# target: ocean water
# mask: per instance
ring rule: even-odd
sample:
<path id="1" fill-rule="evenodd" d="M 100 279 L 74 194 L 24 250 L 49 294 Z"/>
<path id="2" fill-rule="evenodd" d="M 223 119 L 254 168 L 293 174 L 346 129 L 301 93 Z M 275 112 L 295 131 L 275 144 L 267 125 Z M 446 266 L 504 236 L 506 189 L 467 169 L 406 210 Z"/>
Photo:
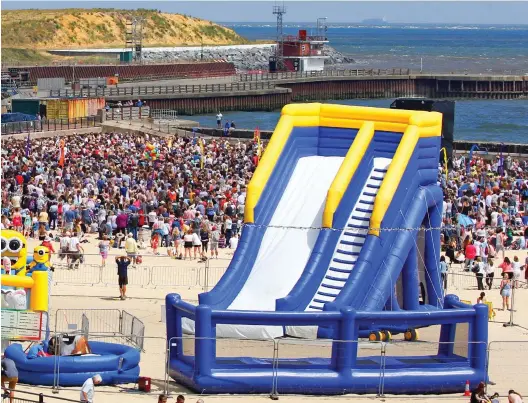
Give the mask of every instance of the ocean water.
<path id="1" fill-rule="evenodd" d="M 528 143 L 528 100 L 458 100 L 455 106 L 455 139 L 503 142 Z M 258 126 L 262 130 L 274 130 L 280 116 L 280 110 L 271 112 L 222 112 L 225 120 L 233 120 L 238 128 L 253 129 Z M 381 107 L 389 107 L 394 99 L 377 99 L 373 100 L 350 100 L 328 101 L 324 102 L 351 105 Z M 182 116 L 182 118 L 197 121 L 204 127 L 214 127 L 216 123 L 215 113 L 210 115 Z"/>
<path id="2" fill-rule="evenodd" d="M 501 73 L 505 71 L 528 74 L 528 25 L 515 26 L 507 25 L 411 25 L 395 24 L 380 26 L 367 26 L 359 24 L 330 24 L 327 33 L 330 43 L 335 49 L 352 57 L 356 62 L 350 68 L 410 68 L 419 71 L 422 57 L 424 72 L 441 72 L 464 71 L 474 73 Z M 507 142 L 528 143 L 528 99 L 516 100 L 460 100 L 456 102 L 455 125 L 455 139 Z M 281 113 L 277 112 L 224 112 L 225 119 L 235 121 L 239 128 L 273 130 Z M 242 24 L 232 23 L 227 25 L 232 27 L 240 34 L 251 40 L 274 40 L 276 32 L 274 24 Z M 391 99 L 371 100 L 341 100 L 334 103 L 382 107 L 390 107 Z M 309 34 L 315 34 L 315 28 L 302 24 L 286 24 L 284 34 L 293 35 L 300 29 L 307 29 Z M 199 121 L 202 126 L 215 126 L 215 116 L 192 116 L 187 118 Z"/>
<path id="3" fill-rule="evenodd" d="M 423 63 L 423 72 L 447 72 L 462 71 L 474 73 L 483 73 L 513 71 L 528 74 L 528 25 L 440 25 L 428 24 L 416 25 L 394 24 L 379 26 L 369 26 L 358 24 L 329 24 L 327 35 L 331 46 L 354 59 L 356 63 L 348 67 L 357 68 L 408 68 L 420 71 L 420 58 Z M 228 25 L 241 35 L 252 40 L 274 40 L 276 33 L 275 26 L 268 24 L 239 24 L 233 23 Z M 300 28 L 307 29 L 309 34 L 315 32 L 315 28 L 305 24 L 287 24 L 283 32 L 288 35 L 295 35 Z"/>

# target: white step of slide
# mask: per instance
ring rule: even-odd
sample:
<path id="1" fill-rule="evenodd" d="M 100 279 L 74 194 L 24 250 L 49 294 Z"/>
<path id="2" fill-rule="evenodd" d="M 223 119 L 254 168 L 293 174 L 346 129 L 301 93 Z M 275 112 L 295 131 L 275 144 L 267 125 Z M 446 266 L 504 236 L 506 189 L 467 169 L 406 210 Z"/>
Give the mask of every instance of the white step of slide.
<path id="1" fill-rule="evenodd" d="M 341 289 L 342 287 L 345 283 L 345 281 L 340 281 L 329 279 L 325 277 L 323 280 L 322 285 L 325 286 L 327 285 L 331 287 L 326 287 L 329 288 L 337 287 L 337 289 Z"/>
<path id="2" fill-rule="evenodd" d="M 347 263 L 343 263 L 339 262 L 333 260 L 330 264 L 330 267 L 343 270 L 349 270 L 352 268 L 354 264 Z M 353 260 L 355 260 L 354 258 Z"/>
<path id="3" fill-rule="evenodd" d="M 336 298 L 334 297 L 333 297 L 325 295 L 316 294 L 313 300 L 315 300 L 329 302 L 333 301 Z"/>
<path id="4" fill-rule="evenodd" d="M 326 275 L 335 278 L 344 279 L 348 279 L 350 273 L 346 273 L 333 271 L 328 271 Z"/>
<path id="5" fill-rule="evenodd" d="M 352 253 L 356 253 L 360 252 L 363 243 L 361 243 L 361 246 L 345 244 L 340 242 L 338 245 L 336 252 L 341 254 L 342 255 L 348 255 L 347 253 L 346 252 Z M 357 242 L 352 241 L 355 243 Z M 349 255 L 350 257 L 351 256 L 353 255 Z M 344 252 L 346 253 L 342 253 L 343 252 Z"/>
<path id="6" fill-rule="evenodd" d="M 372 169 L 356 203 L 352 210 L 344 230 L 341 234 L 333 254 L 332 259 L 323 279 L 315 295 L 306 309 L 308 311 L 319 311 L 323 309 L 325 302 L 333 302 L 348 279 L 355 265 L 366 239 L 368 232 L 368 228 L 361 228 L 370 226 L 370 218 L 373 210 L 376 197 L 391 160 L 386 158 L 375 158 Z M 321 295 L 320 292 L 324 294 L 332 294 L 330 295 Z"/>

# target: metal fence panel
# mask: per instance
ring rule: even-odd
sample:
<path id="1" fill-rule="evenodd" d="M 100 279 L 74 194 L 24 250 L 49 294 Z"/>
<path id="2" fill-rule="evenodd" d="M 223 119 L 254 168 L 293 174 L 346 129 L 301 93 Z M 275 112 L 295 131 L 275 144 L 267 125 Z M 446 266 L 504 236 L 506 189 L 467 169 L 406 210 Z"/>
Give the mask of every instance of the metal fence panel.
<path id="1" fill-rule="evenodd" d="M 152 268 L 151 284 L 157 287 L 162 286 L 189 286 L 189 287 L 198 285 L 199 274 L 201 269 L 200 267 L 195 268 L 177 267 L 177 263 L 173 266 L 156 266 Z"/>
<path id="2" fill-rule="evenodd" d="M 199 281 L 198 285 L 205 288 L 205 289 L 209 289 L 210 287 L 214 287 L 225 273 L 228 267 L 210 267 L 208 263 L 207 266 L 200 271 Z"/>
<path id="3" fill-rule="evenodd" d="M 128 275 L 128 285 L 134 285 L 145 286 L 150 284 L 151 279 L 151 268 L 147 266 L 138 265 L 135 267 L 129 267 L 127 271 Z M 117 268 L 110 266 L 101 269 L 101 283 L 106 286 L 111 285 L 118 286 L 118 281 Z"/>
<path id="4" fill-rule="evenodd" d="M 81 284 L 92 285 L 100 283 L 101 270 L 99 265 L 91 264 L 83 264 L 74 269 L 69 269 L 65 266 L 61 264 L 54 264 L 55 270 L 53 276 L 53 280 L 55 284 L 63 283 L 64 284 Z"/>
<path id="5" fill-rule="evenodd" d="M 143 349 L 144 345 L 145 326 L 141 320 L 126 311 L 122 311 L 122 315 L 120 329 L 120 333 L 133 344 L 138 348 Z"/>
<path id="6" fill-rule="evenodd" d="M 119 309 L 58 309 L 55 314 L 55 333 L 80 333 L 84 331 L 83 326 L 83 320 L 85 324 L 88 319 L 90 334 L 119 334 L 120 330 L 122 313 Z"/>

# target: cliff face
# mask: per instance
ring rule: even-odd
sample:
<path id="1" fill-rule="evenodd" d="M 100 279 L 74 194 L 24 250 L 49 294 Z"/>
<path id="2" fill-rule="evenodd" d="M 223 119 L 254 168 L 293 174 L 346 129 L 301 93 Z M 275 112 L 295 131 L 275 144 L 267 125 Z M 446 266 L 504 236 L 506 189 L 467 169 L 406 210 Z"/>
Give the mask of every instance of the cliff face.
<path id="1" fill-rule="evenodd" d="M 210 22 L 184 15 L 163 13 L 153 10 L 79 9 L 64 9 L 62 10 L 8 10 L 2 11 L 1 27 L 2 39 L 2 49 L 9 48 L 41 50 L 50 49 L 85 48 L 110 47 L 124 47 L 127 28 L 126 25 L 127 17 L 143 18 L 143 46 L 178 46 L 206 44 L 211 45 L 240 44 L 248 42 L 232 30 Z"/>

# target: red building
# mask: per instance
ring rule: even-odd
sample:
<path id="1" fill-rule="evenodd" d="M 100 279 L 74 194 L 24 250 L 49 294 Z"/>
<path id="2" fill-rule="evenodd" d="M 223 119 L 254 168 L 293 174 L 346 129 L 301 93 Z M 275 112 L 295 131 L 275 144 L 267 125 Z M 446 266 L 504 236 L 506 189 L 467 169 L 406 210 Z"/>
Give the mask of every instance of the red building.
<path id="1" fill-rule="evenodd" d="M 279 46 L 278 54 L 282 55 L 284 66 L 287 71 L 299 71 L 303 72 L 310 71 L 320 71 L 324 70 L 324 61 L 329 56 L 325 56 L 323 49 L 323 45 L 329 42 L 325 36 L 308 36 L 306 30 L 299 30 L 298 36 L 284 36 L 282 41 L 277 43 L 278 48 Z M 270 70 L 273 70 L 273 59 L 270 63 Z"/>

